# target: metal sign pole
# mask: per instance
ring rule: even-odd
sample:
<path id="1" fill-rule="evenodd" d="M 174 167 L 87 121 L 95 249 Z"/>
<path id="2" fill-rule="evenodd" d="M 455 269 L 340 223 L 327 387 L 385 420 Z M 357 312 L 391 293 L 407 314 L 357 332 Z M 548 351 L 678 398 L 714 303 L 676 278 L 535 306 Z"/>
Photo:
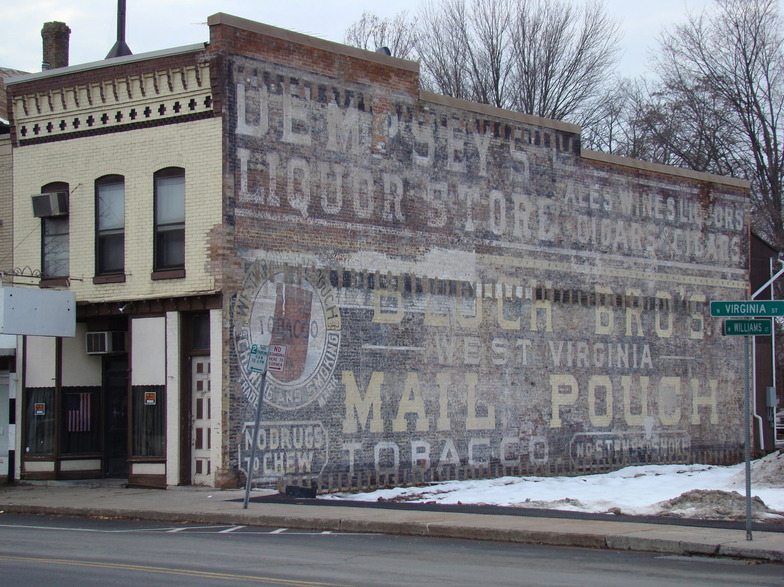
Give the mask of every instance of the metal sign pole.
<path id="1" fill-rule="evenodd" d="M 784 266 L 774 275 L 751 296 L 752 300 L 730 301 L 710 301 L 710 317 L 740 317 L 751 318 L 760 317 L 771 318 L 770 332 L 767 332 L 767 326 L 763 328 L 761 324 L 755 325 L 751 323 L 741 324 L 735 320 L 726 322 L 735 322 L 728 327 L 725 321 L 724 335 L 744 335 L 745 340 L 744 349 L 745 406 L 743 411 L 744 417 L 744 433 L 746 508 L 746 537 L 749 541 L 753 540 L 752 533 L 751 490 L 751 445 L 752 441 L 751 426 L 751 393 L 750 340 L 750 336 L 763 335 L 773 336 L 775 329 L 772 323 L 773 319 L 784 317 L 784 300 L 774 300 L 772 287 L 770 301 L 755 301 L 756 297 L 780 277 L 784 274 Z M 772 353 L 774 367 L 776 359 L 774 335 L 774 340 Z M 754 367 L 754 378 L 756 383 L 756 361 Z M 784 260 L 778 259 L 780 263 L 784 264 Z M 764 431 L 760 430 L 760 436 Z"/>
<path id="2" fill-rule="evenodd" d="M 744 353 L 745 405 L 744 413 L 745 459 L 745 479 L 746 501 L 746 539 L 749 541 L 753 540 L 752 534 L 751 493 L 751 434 L 750 381 L 750 367 L 749 363 L 750 345 L 750 336 L 744 336 L 745 341 L 744 348 Z"/>
<path id="3" fill-rule="evenodd" d="M 266 372 L 262 372 L 258 398 L 253 435 L 253 440 L 247 468 L 245 496 L 244 498 L 243 509 L 247 509 L 250 495 L 254 467 L 258 441 L 261 413 L 266 377 Z"/>
<path id="4" fill-rule="evenodd" d="M 277 345 L 271 346 L 253 344 L 250 351 L 248 369 L 253 372 L 260 373 L 261 377 L 257 402 L 252 444 L 247 467 L 246 486 L 243 508 L 247 510 L 252 482 L 257 449 L 261 414 L 267 371 L 284 371 L 285 364 L 286 345 Z"/>

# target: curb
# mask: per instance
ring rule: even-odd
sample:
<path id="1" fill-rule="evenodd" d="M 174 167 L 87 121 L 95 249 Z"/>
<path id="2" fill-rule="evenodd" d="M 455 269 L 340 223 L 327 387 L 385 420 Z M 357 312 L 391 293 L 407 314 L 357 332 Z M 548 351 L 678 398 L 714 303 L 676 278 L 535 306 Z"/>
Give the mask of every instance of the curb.
<path id="1" fill-rule="evenodd" d="M 2 506 L 5 513 L 113 518 L 158 521 L 281 527 L 322 531 L 379 533 L 393 535 L 476 540 L 537 545 L 643 552 L 688 556 L 714 556 L 780 563 L 784 563 L 784 551 L 760 548 L 747 548 L 738 542 L 719 544 L 617 534 L 606 535 L 587 532 L 564 532 L 530 529 L 494 528 L 444 521 L 431 522 L 366 520 L 337 517 L 300 517 L 268 514 L 189 512 L 167 512 L 152 510 L 92 508 L 61 506 L 8 505 Z"/>

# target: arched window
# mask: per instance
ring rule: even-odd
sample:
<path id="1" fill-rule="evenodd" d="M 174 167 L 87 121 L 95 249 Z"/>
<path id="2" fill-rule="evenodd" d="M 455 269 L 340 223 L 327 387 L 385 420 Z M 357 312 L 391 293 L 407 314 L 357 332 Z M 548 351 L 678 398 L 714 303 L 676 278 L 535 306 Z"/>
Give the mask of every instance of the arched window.
<path id="1" fill-rule="evenodd" d="M 42 235 L 41 256 L 41 265 L 42 277 L 46 279 L 69 277 L 69 219 L 67 214 L 54 216 L 46 216 L 41 218 Z M 69 184 L 62 182 L 53 182 L 41 187 L 41 193 L 45 194 L 61 192 L 69 193 Z"/>
<path id="2" fill-rule="evenodd" d="M 154 271 L 163 271 L 175 269 L 184 269 L 185 261 L 185 169 L 172 167 L 161 170 L 155 173 L 154 178 L 155 221 Z"/>
<path id="3" fill-rule="evenodd" d="M 107 175 L 95 181 L 96 271 L 96 275 L 116 274 L 124 272 L 124 238 L 125 216 L 125 201 L 124 178 L 119 175 Z"/>

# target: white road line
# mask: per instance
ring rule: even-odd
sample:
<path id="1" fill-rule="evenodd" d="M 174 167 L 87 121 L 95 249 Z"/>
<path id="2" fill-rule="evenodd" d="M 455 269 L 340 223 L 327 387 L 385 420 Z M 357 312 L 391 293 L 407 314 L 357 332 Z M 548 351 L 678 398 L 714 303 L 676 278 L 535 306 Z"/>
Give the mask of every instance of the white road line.
<path id="1" fill-rule="evenodd" d="M 227 533 L 230 533 L 246 527 L 247 526 L 234 526 L 221 531 L 217 532 L 223 534 Z"/>
<path id="2" fill-rule="evenodd" d="M 249 526 L 238 526 L 226 527 L 222 530 L 217 530 L 221 526 L 191 526 L 172 528 L 168 527 L 154 528 L 149 527 L 125 529 L 70 528 L 66 527 L 55 527 L 12 524 L 0 524 L 0 529 L 6 528 L 36 530 L 45 530 L 65 532 L 112 533 L 126 533 L 130 534 L 149 533 L 178 533 L 190 530 L 215 530 L 215 533 L 230 533 Z M 305 535 L 312 536 L 323 535 L 346 536 L 357 536 L 378 535 L 374 532 L 344 532 L 336 533 L 332 531 L 312 532 L 304 531 L 300 532 L 296 531 L 292 532 L 285 528 L 280 528 L 273 531 L 257 530 L 247 530 L 241 534 L 245 536 L 267 536 L 286 532 L 289 535 Z"/>
<path id="3" fill-rule="evenodd" d="M 175 532 L 180 532 L 188 530 L 214 530 L 221 527 L 229 527 L 227 526 L 206 525 L 204 526 L 189 526 L 174 528 L 164 528 L 142 529 L 145 531 L 156 531 L 168 533 Z"/>
<path id="4" fill-rule="evenodd" d="M 126 531 L 120 530 L 107 530 L 95 529 L 79 528 L 57 527 L 38 526 L 28 525 L 6 524 L 0 524 L 0 528 L 18 528 L 34 530 L 42 530 L 65 531 L 83 532 L 104 533 L 120 533 Z"/>

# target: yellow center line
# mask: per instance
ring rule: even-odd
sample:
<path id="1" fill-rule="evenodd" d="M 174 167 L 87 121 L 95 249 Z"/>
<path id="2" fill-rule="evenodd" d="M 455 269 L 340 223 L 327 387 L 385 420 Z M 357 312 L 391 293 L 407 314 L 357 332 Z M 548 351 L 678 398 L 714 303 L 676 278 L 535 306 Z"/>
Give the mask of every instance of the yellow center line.
<path id="1" fill-rule="evenodd" d="M 243 575 L 184 569 L 174 569 L 162 567 L 78 560 L 30 557 L 7 555 L 0 555 L 0 560 L 12 560 L 45 564 L 111 569 L 164 574 L 237 581 L 253 581 L 295 586 L 312 587 L 345 587 L 339 584 L 283 579 L 261 576 Z"/>

